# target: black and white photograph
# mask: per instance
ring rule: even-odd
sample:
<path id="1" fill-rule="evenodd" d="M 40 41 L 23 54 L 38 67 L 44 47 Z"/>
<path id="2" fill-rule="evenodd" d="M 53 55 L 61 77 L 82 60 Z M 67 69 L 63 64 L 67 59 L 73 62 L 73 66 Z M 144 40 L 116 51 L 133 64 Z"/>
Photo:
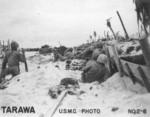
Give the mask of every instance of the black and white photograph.
<path id="1" fill-rule="evenodd" d="M 0 117 L 150 117 L 150 0 L 0 0 Z"/>

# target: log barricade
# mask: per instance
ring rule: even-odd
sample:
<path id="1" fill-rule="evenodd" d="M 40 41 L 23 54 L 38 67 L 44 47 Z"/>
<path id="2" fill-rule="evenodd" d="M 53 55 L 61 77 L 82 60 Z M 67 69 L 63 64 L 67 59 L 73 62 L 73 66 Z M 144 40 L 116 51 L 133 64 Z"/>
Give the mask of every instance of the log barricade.
<path id="1" fill-rule="evenodd" d="M 147 91 L 150 92 L 150 68 L 148 66 L 144 65 L 137 64 L 132 62 L 127 61 L 123 59 L 121 59 L 121 56 L 117 55 L 116 57 L 116 52 L 114 52 L 113 46 L 109 46 L 108 49 L 111 57 L 112 55 L 114 59 L 114 60 L 117 65 L 116 64 L 119 74 L 120 72 L 121 76 L 125 75 L 130 77 L 134 84 L 137 83 L 138 83 L 143 86 L 147 88 L 145 89 L 149 90 Z"/>
<path id="2" fill-rule="evenodd" d="M 25 51 L 31 52 L 36 51 L 34 52 L 41 50 L 38 48 L 24 48 Z"/>

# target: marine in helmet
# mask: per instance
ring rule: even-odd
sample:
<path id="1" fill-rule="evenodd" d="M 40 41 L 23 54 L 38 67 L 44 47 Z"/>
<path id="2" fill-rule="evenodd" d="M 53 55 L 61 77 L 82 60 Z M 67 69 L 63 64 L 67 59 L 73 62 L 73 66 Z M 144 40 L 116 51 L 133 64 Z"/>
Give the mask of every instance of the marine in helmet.
<path id="1" fill-rule="evenodd" d="M 20 72 L 19 66 L 19 62 L 25 62 L 25 58 L 23 54 L 21 54 L 18 50 L 19 44 L 17 42 L 13 41 L 11 43 L 11 50 L 6 52 L 5 56 L 2 63 L 2 70 L 0 76 L 0 82 L 2 82 L 5 78 L 6 75 L 11 74 L 13 76 L 15 76 L 19 74 Z"/>
<path id="2" fill-rule="evenodd" d="M 100 64 L 101 68 L 104 68 L 100 71 L 103 72 L 104 71 L 103 77 L 101 78 L 103 81 L 107 80 L 108 77 L 110 77 L 110 73 L 111 75 L 110 70 L 108 63 L 108 57 L 104 54 L 100 54 L 97 59 L 97 63 Z"/>
<path id="3" fill-rule="evenodd" d="M 104 54 L 100 54 L 97 59 L 98 60 L 95 60 L 87 62 L 86 66 L 83 68 L 82 81 L 85 82 L 89 83 L 91 82 L 98 81 L 99 83 L 103 82 L 108 78 L 110 74 L 108 69 L 107 66 L 108 59 L 106 55 Z"/>

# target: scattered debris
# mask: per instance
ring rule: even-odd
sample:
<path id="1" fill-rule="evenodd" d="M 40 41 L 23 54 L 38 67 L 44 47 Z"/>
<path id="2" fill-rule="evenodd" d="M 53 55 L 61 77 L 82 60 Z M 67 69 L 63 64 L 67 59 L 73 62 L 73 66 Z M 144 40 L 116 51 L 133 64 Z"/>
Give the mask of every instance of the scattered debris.
<path id="1" fill-rule="evenodd" d="M 60 81 L 60 85 L 62 85 L 66 87 L 66 88 L 70 87 L 68 86 L 71 85 L 75 87 L 75 88 L 79 88 L 79 84 L 77 79 L 71 78 L 64 78 Z"/>
<path id="2" fill-rule="evenodd" d="M 119 108 L 117 107 L 113 107 L 111 111 L 115 112 L 119 110 Z"/>
<path id="3" fill-rule="evenodd" d="M 61 92 L 65 90 L 65 87 L 62 85 L 56 85 L 58 86 L 51 87 L 48 92 L 48 94 L 49 94 L 51 98 L 56 99 L 61 93 Z"/>

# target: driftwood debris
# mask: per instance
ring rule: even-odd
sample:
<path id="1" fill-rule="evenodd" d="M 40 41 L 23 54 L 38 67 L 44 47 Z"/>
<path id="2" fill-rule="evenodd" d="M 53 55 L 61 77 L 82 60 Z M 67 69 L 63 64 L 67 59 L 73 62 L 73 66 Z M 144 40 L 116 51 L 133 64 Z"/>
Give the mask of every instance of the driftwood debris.
<path id="1" fill-rule="evenodd" d="M 140 74 L 143 79 L 143 81 L 145 85 L 146 89 L 147 87 L 148 92 L 150 92 L 150 83 L 142 68 L 140 67 L 138 67 L 138 70 Z"/>
<path id="2" fill-rule="evenodd" d="M 117 14 L 120 20 L 122 26 L 125 33 L 125 36 L 128 40 L 129 38 L 129 37 L 125 27 L 121 17 L 119 11 L 117 11 Z"/>
<path id="3" fill-rule="evenodd" d="M 45 115 L 45 117 L 53 117 L 57 110 L 60 105 L 66 96 L 67 96 L 68 92 L 67 90 L 63 92 L 61 96 L 59 101 L 55 104 L 52 110 L 50 108 Z"/>

